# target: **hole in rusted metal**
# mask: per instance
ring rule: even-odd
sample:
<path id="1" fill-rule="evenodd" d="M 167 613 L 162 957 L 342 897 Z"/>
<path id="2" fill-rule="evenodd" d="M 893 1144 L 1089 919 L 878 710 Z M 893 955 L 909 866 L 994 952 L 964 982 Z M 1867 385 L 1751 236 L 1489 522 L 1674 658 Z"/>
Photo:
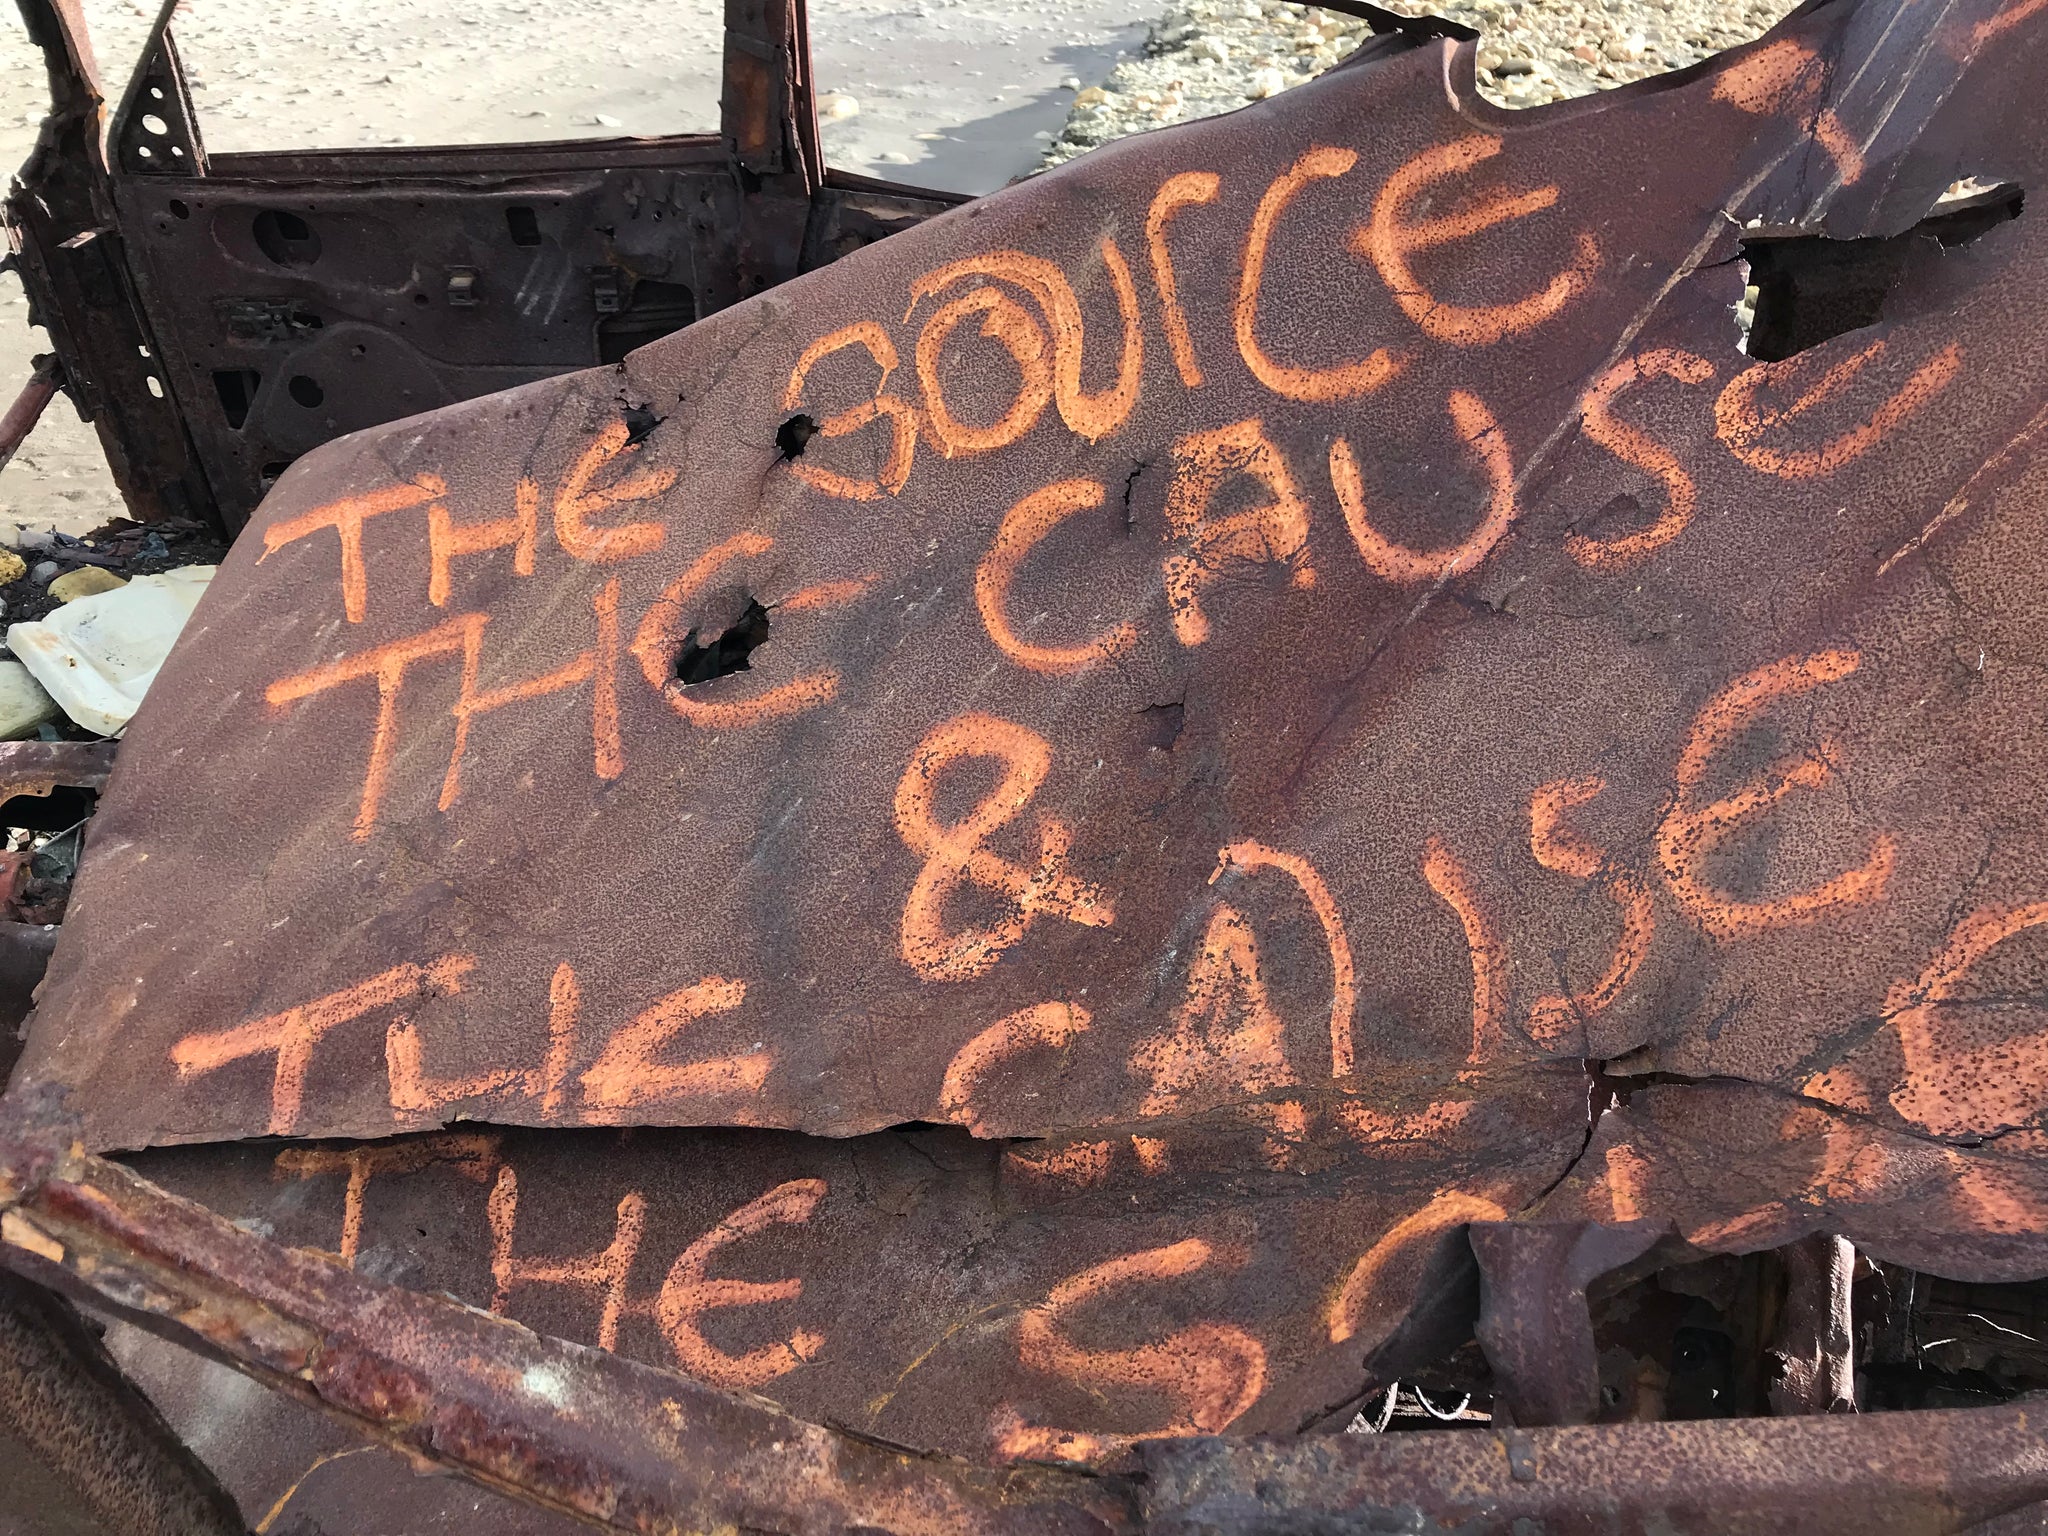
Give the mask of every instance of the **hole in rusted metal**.
<path id="1" fill-rule="evenodd" d="M 1743 255 L 1749 266 L 1754 308 L 1745 347 L 1751 356 L 1763 361 L 1780 361 L 1844 333 L 1877 323 L 1918 242 L 1931 239 L 1944 248 L 1957 248 L 2021 214 L 2023 189 L 2009 185 L 1982 187 L 1969 181 L 1957 183 L 1926 218 L 1899 236 L 1840 240 L 1823 236 L 1762 237 L 1743 241 Z"/>
<path id="2" fill-rule="evenodd" d="M 224 414 L 231 429 L 240 430 L 244 426 L 260 383 L 260 374 L 254 369 L 223 369 L 212 372 L 213 383 Z"/>
<path id="3" fill-rule="evenodd" d="M 265 209 L 257 213 L 252 224 L 252 236 L 259 250 L 271 261 L 282 266 L 309 266 L 318 261 L 321 253 L 321 241 L 310 224 L 294 213 L 277 209 Z"/>
<path id="4" fill-rule="evenodd" d="M 174 198 L 168 201 L 169 211 L 177 218 L 182 220 L 190 217 L 190 209 L 183 200 Z"/>
<path id="5" fill-rule="evenodd" d="M 703 683 L 740 671 L 750 670 L 750 654 L 768 639 L 770 627 L 769 613 L 757 600 L 749 599 L 739 619 L 709 641 L 701 642 L 694 628 L 687 637 L 675 663 L 675 676 L 685 686 Z"/>
<path id="6" fill-rule="evenodd" d="M 1176 702 L 1148 706 L 1141 712 L 1146 747 L 1171 752 L 1183 729 L 1185 710 L 1182 704 Z"/>
<path id="7" fill-rule="evenodd" d="M 783 461 L 794 460 L 803 454 L 811 438 L 817 433 L 818 424 L 810 415 L 799 413 L 782 422 L 775 433 L 775 444 L 779 455 Z"/>
<path id="8" fill-rule="evenodd" d="M 301 406 L 308 409 L 316 408 L 324 402 L 324 390 L 317 380 L 305 375 L 295 375 L 288 382 L 287 389 L 292 399 Z"/>
<path id="9" fill-rule="evenodd" d="M 605 314 L 597 326 L 599 361 L 607 365 L 621 362 L 631 351 L 692 324 L 698 315 L 694 292 L 685 285 L 641 278 L 633 283 L 629 298 L 615 313 Z"/>
<path id="10" fill-rule="evenodd" d="M 505 208 L 505 216 L 509 235 L 514 245 L 527 247 L 540 245 L 541 235 L 536 214 L 531 207 L 515 205 Z"/>
<path id="11" fill-rule="evenodd" d="M 628 407 L 625 413 L 625 421 L 628 428 L 628 446 L 636 445 L 646 440 L 663 420 L 646 405 Z"/>

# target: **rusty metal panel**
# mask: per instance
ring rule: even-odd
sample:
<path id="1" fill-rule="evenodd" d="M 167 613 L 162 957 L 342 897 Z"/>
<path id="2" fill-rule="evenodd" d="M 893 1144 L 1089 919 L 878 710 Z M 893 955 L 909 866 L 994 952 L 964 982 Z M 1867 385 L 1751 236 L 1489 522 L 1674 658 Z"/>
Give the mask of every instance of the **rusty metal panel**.
<path id="1" fill-rule="evenodd" d="M 871 1529 L 1081 1535 L 1127 1524 L 1127 1491 L 1075 1473 L 1035 1467 L 980 1468 L 802 1422 L 747 1394 L 725 1392 L 600 1351 L 541 1337 L 469 1307 L 361 1278 L 320 1255 L 276 1246 L 191 1203 L 169 1197 L 122 1167 L 79 1155 L 16 1112 L 0 1123 L 0 1211 L 8 1266 L 200 1347 L 416 1458 L 598 1524 L 652 1533 L 694 1527 L 816 1534 Z"/>
<path id="2" fill-rule="evenodd" d="M 1158 1172 L 1145 1173 L 1126 1141 L 992 1143 L 946 1127 L 833 1141 L 757 1130 L 558 1133 L 477 1127 L 388 1141 L 159 1149 L 133 1160 L 145 1177 L 282 1243 L 333 1253 L 364 1275 L 491 1308 L 548 1335 L 607 1349 L 726 1389 L 756 1392 L 813 1421 L 978 1460 L 1114 1460 L 1138 1437 L 1260 1426 L 1289 1430 L 1328 1416 L 1363 1390 L 1359 1364 L 1390 1338 L 1415 1301 L 1458 1272 L 1435 1252 L 1455 1223 L 1411 1217 L 1446 1186 L 1470 1192 L 1461 1214 L 1524 1207 L 1558 1179 L 1581 1144 L 1578 1128 L 1540 1140 L 1521 1126 L 1564 1123 L 1584 1092 L 1573 1071 L 1552 1071 L 1540 1096 L 1495 1083 L 1468 1125 L 1398 1156 L 1288 1139 L 1268 1116 L 1221 1117 L 1145 1147 Z"/>
<path id="3" fill-rule="evenodd" d="M 806 1533 L 896 1531 L 1254 1532 L 1440 1526 L 1475 1532 L 1824 1531 L 1902 1533 L 2034 1529 L 2048 1485 L 2035 1406 L 2025 1402 L 1972 1411 L 1539 1429 L 1504 1426 L 1456 1435 L 1314 1436 L 1289 1441 L 1167 1437 L 1139 1442 L 1130 1469 L 1082 1477 L 1069 1468 L 989 1470 L 786 1417 L 758 1401 L 527 1332 L 444 1299 L 381 1284 L 168 1195 L 122 1167 L 63 1150 L 64 1129 L 16 1103 L 0 1120 L 0 1253 L 7 1265 L 216 1355 L 431 1467 L 616 1530 L 675 1531 L 680 1523 Z M 222 1170 L 234 1148 L 156 1153 L 159 1167 Z M 589 1142 L 589 1134 L 513 1133 L 507 1143 Z"/>
<path id="4" fill-rule="evenodd" d="M 1099 1442 L 1161 1421 L 1083 1403 L 1077 1360 L 1206 1327 L 1253 1342 L 1203 1428 L 1295 1429 L 1354 1397 L 1413 1322 L 1446 1233 L 1530 1211 L 1559 1292 L 1488 1322 L 1504 1356 L 1615 1254 L 1584 1222 L 1672 1226 L 1707 1250 L 1767 1246 L 1819 1228 L 1980 1276 L 2040 1272 L 2048 1070 L 2035 1030 L 2048 885 L 2040 818 L 2039 428 L 2048 411 L 2026 317 L 2048 303 L 2048 237 L 2024 215 L 1901 245 L 1881 303 L 1847 331 L 1774 359 L 1740 352 L 1743 239 L 1900 236 L 1967 174 L 1992 187 L 2038 180 L 2041 24 L 1984 0 L 1923 20 L 1903 6 L 1825 6 L 1710 67 L 1553 110 L 1503 113 L 1472 90 L 1472 50 L 1443 39 L 1392 38 L 1315 84 L 1235 115 L 1115 146 L 930 222 L 633 354 L 619 369 L 548 381 L 330 445 L 280 481 L 188 629 L 131 732 L 92 838 L 18 1084 L 67 1096 L 91 1149 L 271 1135 L 381 1138 L 463 1118 L 509 1126 L 755 1126 L 839 1138 L 912 1121 L 1037 1140 L 1002 1154 L 1002 1178 L 1054 1192 L 1059 1237 L 1024 1222 L 995 1249 L 1003 1307 L 1049 1307 L 1193 1241 L 1250 1267 L 1135 1302 L 1120 1329 L 1071 1350 L 1067 1388 L 1042 1422 Z M 899 1292 L 930 1256 L 846 1273 L 878 1239 L 857 1224 L 804 1276 L 843 1319 L 938 1317 Z M 760 1196 L 707 1179 L 661 1235 L 664 1251 Z M 884 1356 L 777 1388 L 839 1415 Z M 791 1137 L 780 1186 L 848 1184 L 844 1155 Z M 620 1207 L 563 1211 L 548 1240 L 608 1252 Z M 996 1346 L 960 1371 L 978 1412 L 1023 1368 Z M 1760 295 L 1754 336 L 1797 333 Z M 933 1444 L 990 1421 L 923 1420 Z"/>

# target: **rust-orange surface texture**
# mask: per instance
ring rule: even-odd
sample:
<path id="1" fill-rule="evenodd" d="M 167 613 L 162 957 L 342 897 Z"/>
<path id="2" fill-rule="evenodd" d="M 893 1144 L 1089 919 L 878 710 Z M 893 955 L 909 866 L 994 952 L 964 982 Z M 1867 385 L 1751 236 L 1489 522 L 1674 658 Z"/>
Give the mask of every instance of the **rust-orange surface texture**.
<path id="1" fill-rule="evenodd" d="M 1474 93 L 1471 45 L 1406 37 L 1245 112 L 1124 141 L 738 305 L 625 360 L 345 438 L 295 465 L 255 514 L 135 722 L 100 810 L 18 1081 L 62 1095 L 93 1151 L 281 1137 L 291 1144 L 145 1153 L 150 1176 L 352 1263 L 414 1246 L 405 1282 L 892 1441 L 977 1457 L 1111 1462 L 1148 1437 L 1300 1428 L 1360 1391 L 1362 1365 L 1427 1295 L 1443 1236 L 1467 1222 L 1595 1220 L 1744 1252 L 1824 1230 L 1911 1267 L 1988 1280 L 2048 1271 L 2048 690 L 2048 384 L 2035 319 L 2048 308 L 2048 237 L 2034 208 L 1951 240 L 1906 232 L 2043 181 L 2048 22 L 2037 0 L 1822 6 L 1701 69 L 1544 110 L 1501 112 Z M 1745 240 L 1896 239 L 1896 273 L 1877 311 L 1770 359 L 1742 347 Z"/>

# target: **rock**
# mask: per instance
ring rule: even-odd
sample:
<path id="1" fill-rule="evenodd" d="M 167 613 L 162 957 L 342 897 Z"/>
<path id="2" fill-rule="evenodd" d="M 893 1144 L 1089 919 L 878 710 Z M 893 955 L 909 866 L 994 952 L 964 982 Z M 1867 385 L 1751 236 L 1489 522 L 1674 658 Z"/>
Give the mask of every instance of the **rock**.
<path id="1" fill-rule="evenodd" d="M 879 163 L 895 165 L 906 165 L 910 163 L 910 157 L 902 151 L 889 150 L 875 156 L 875 160 Z"/>
<path id="2" fill-rule="evenodd" d="M 20 662 L 12 660 L 0 660 L 0 740 L 18 740 L 35 735 L 39 726 L 57 718 L 61 711 L 58 705 Z"/>
<path id="3" fill-rule="evenodd" d="M 603 113 L 595 113 L 592 120 L 595 125 L 610 128 L 616 128 L 622 126 L 621 120 Z"/>
<path id="4" fill-rule="evenodd" d="M 1248 99 L 1257 100 L 1269 98 L 1284 91 L 1288 84 L 1286 76 L 1276 68 L 1266 68 L 1255 72 L 1248 83 L 1246 94 Z"/>
<path id="5" fill-rule="evenodd" d="M 19 580 L 28 574 L 27 562 L 11 550 L 0 550 L 0 585 L 7 585 Z"/>
<path id="6" fill-rule="evenodd" d="M 1274 70 L 1288 87 L 1321 72 L 1358 47 L 1370 30 L 1356 18 L 1276 0 L 1179 0 L 1149 25 L 1143 53 L 1120 61 L 1106 80 L 1075 94 L 1065 127 L 1048 145 L 1042 164 L 1048 168 L 1123 135 L 1237 109 L 1270 93 Z M 1526 108 L 1688 65 L 1707 54 L 1753 37 L 1793 8 L 1794 0 L 1759 0 L 1745 7 L 1703 7 L 1694 0 L 1610 0 L 1597 6 L 1585 0 L 1381 0 L 1391 11 L 1410 16 L 1447 12 L 1482 29 L 1478 81 L 1482 96 L 1501 107 Z"/>
<path id="7" fill-rule="evenodd" d="M 109 736 L 126 727 L 216 570 L 214 566 L 194 566 L 158 575 L 143 575 L 122 586 L 64 604 L 41 621 L 13 624 L 7 630 L 7 646 L 73 721 L 87 730 Z"/>
<path id="8" fill-rule="evenodd" d="M 46 550 L 51 547 L 54 541 L 54 530 L 22 527 L 17 529 L 16 536 L 13 541 L 14 547 L 22 552 L 36 552 Z"/>
<path id="9" fill-rule="evenodd" d="M 861 109 L 857 98 L 841 93 L 829 93 L 817 98 L 816 106 L 820 119 L 832 121 L 844 120 L 858 115 Z"/>
<path id="10" fill-rule="evenodd" d="M 61 567 L 53 560 L 43 560 L 36 564 L 28 573 L 37 585 L 47 585 L 59 574 Z"/>
<path id="11" fill-rule="evenodd" d="M 48 583 L 49 594 L 62 603 L 120 588 L 128 584 L 125 579 L 97 566 L 84 566 L 59 576 Z"/>

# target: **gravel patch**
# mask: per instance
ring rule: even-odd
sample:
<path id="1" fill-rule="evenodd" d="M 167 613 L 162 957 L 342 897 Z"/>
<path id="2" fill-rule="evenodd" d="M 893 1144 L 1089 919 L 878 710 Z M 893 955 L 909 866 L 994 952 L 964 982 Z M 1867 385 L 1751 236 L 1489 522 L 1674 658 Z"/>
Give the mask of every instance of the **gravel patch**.
<path id="1" fill-rule="evenodd" d="M 1237 109 L 1300 84 L 1336 65 L 1371 35 L 1365 21 L 1287 0 L 1188 0 L 1152 23 L 1142 54 L 1119 63 L 1105 81 L 1078 91 L 1065 127 L 1048 148 L 1042 165 L 1049 168 L 1117 137 Z M 1481 93 L 1504 108 L 1524 107 L 1582 95 L 1692 64 L 1762 34 L 1794 8 L 1795 0 L 1713 3 L 1709 0 L 1626 0 L 1588 5 L 1576 0 L 1449 0 L 1441 5 L 1382 0 L 1389 8 L 1408 15 L 1437 14 L 1479 30 L 1478 79 Z"/>

